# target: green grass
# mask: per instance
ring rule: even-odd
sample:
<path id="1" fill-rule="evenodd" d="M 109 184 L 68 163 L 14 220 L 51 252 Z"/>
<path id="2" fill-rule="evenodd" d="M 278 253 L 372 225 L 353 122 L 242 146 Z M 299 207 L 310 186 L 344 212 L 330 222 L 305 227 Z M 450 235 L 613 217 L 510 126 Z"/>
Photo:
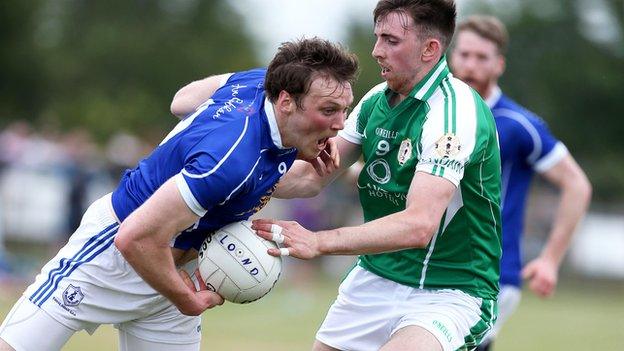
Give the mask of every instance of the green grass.
<path id="1" fill-rule="evenodd" d="M 624 287 L 620 285 L 608 289 L 568 287 L 561 287 L 555 298 L 546 301 L 535 298 L 532 294 L 526 293 L 518 311 L 503 330 L 496 345 L 496 351 L 545 350 L 553 351 L 562 350 L 624 350 Z M 273 292 L 261 300 L 249 305 L 227 304 L 204 313 L 202 350 L 231 350 L 278 351 L 309 350 L 315 333 L 335 295 L 338 282 L 333 281 L 315 285 L 314 290 L 293 289 L 288 287 L 286 281 L 281 281 Z M 116 330 L 109 326 L 101 326 L 92 337 L 84 332 L 77 333 L 63 350 L 117 350 Z M 4 291 L 0 300 L 0 315 L 3 319 L 18 295 Z"/>

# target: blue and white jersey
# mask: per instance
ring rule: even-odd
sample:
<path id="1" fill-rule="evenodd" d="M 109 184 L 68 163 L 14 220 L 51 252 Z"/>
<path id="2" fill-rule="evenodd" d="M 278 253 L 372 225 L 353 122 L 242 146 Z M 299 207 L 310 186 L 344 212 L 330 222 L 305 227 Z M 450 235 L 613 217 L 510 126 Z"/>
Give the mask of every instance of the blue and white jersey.
<path id="1" fill-rule="evenodd" d="M 486 101 L 490 107 L 494 116 L 499 137 L 502 172 L 501 202 L 502 208 L 502 241 L 501 276 L 500 281 L 501 285 L 508 284 L 520 287 L 522 281 L 520 274 L 522 266 L 521 257 L 521 238 L 523 233 L 526 201 L 532 177 L 535 172 L 544 172 L 548 170 L 561 160 L 568 152 L 565 145 L 553 137 L 544 121 L 503 94 L 497 86 L 490 98 Z"/>
<path id="2" fill-rule="evenodd" d="M 195 225 L 174 238 L 171 246 L 183 249 L 198 248 L 208 234 L 232 222 L 247 219 L 267 203 L 278 181 L 292 165 L 296 156 L 296 148 L 283 148 L 272 105 L 265 96 L 264 85 L 266 69 L 256 69 L 232 74 L 207 102 L 179 123 L 150 155 L 139 163 L 135 169 L 126 171 L 112 197 L 113 209 L 121 222 L 145 201 L 167 180 L 174 177 L 179 190 L 190 209 L 202 218 Z"/>

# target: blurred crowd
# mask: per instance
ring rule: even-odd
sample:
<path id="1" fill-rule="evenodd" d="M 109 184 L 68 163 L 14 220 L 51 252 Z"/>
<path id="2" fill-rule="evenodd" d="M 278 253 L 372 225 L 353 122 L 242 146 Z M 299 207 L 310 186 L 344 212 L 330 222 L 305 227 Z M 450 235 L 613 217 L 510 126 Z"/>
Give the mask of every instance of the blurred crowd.
<path id="1" fill-rule="evenodd" d="M 101 145 L 95 142 L 88 130 L 77 128 L 64 133 L 53 127 L 36 128 L 27 122 L 18 120 L 4 127 L 0 132 L 0 282 L 14 279 L 19 272 L 14 263 L 15 259 L 6 248 L 6 239 L 17 242 L 58 245 L 64 242 L 78 225 L 85 209 L 92 200 L 112 190 L 124 169 L 134 166 L 153 146 L 136 136 L 125 132 L 119 132 Z"/>

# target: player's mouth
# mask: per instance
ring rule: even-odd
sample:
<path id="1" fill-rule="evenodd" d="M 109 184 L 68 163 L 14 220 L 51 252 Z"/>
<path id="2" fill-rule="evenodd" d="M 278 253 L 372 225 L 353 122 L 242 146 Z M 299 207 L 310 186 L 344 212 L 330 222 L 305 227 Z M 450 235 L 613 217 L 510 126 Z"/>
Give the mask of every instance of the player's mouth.
<path id="1" fill-rule="evenodd" d="M 381 76 L 384 77 L 388 75 L 391 71 L 389 68 L 384 66 L 380 64 L 381 70 Z"/>

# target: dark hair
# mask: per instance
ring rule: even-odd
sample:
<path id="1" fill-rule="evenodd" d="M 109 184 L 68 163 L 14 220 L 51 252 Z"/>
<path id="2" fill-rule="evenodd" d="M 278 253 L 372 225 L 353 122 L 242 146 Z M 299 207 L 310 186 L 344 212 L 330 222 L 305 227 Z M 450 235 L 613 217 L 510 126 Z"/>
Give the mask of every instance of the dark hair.
<path id="1" fill-rule="evenodd" d="M 475 15 L 467 18 L 458 25 L 458 32 L 465 31 L 463 30 L 471 31 L 484 38 L 494 43 L 497 47 L 499 54 L 504 54 L 506 53 L 509 37 L 504 24 L 498 19 L 496 17 L 484 15 Z"/>
<path id="2" fill-rule="evenodd" d="M 282 43 L 268 67 L 264 86 L 267 96 L 271 102 L 276 102 L 280 92 L 284 90 L 293 96 L 297 106 L 301 107 L 303 96 L 308 93 L 312 81 L 320 75 L 332 78 L 341 83 L 353 83 L 356 77 L 358 69 L 358 61 L 356 56 L 341 47 L 326 40 L 314 37 L 310 39 L 301 39 L 296 41 Z"/>
<path id="3" fill-rule="evenodd" d="M 374 10 L 374 24 L 391 12 L 403 12 L 409 15 L 413 20 L 415 25 L 420 27 L 425 37 L 435 37 L 439 39 L 442 45 L 444 50 L 449 46 L 455 29 L 456 9 L 455 4 L 453 0 L 380 0 L 377 4 Z"/>

